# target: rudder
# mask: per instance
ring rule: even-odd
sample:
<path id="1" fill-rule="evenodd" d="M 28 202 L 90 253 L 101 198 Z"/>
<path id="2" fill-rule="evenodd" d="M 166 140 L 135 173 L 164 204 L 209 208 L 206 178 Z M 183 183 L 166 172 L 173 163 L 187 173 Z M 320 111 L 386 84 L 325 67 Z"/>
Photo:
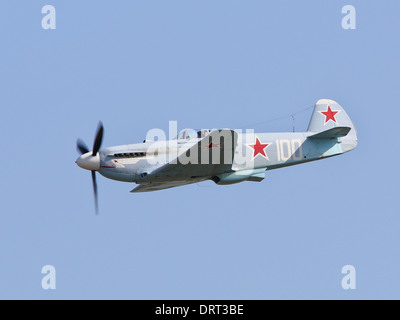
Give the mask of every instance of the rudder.
<path id="1" fill-rule="evenodd" d="M 339 138 L 342 145 L 343 152 L 349 151 L 355 148 L 357 144 L 357 135 L 356 130 L 351 120 L 344 109 L 336 102 L 332 100 L 328 99 L 320 99 L 315 105 L 314 109 L 309 126 L 307 131 L 314 134 L 332 129 L 338 127 L 347 127 L 351 128 L 349 132 L 345 137 Z"/>

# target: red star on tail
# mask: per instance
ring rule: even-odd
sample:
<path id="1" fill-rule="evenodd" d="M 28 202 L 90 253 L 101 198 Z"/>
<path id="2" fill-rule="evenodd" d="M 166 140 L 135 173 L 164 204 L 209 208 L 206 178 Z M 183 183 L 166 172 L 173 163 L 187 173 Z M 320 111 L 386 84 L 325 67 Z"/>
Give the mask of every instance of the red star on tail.
<path id="1" fill-rule="evenodd" d="M 270 145 L 268 144 L 262 144 L 257 136 L 256 141 L 257 142 L 253 145 L 247 145 L 250 147 L 254 149 L 253 159 L 259 154 L 260 154 L 264 157 L 268 159 L 268 157 L 266 153 L 265 152 L 265 148 L 266 148 Z"/>
<path id="2" fill-rule="evenodd" d="M 333 121 L 333 122 L 337 123 L 336 118 L 335 120 L 335 115 L 340 112 L 340 110 L 336 111 L 332 111 L 330 107 L 329 105 L 327 111 L 318 111 L 326 117 L 325 120 L 324 124 L 325 124 L 329 121 Z"/>

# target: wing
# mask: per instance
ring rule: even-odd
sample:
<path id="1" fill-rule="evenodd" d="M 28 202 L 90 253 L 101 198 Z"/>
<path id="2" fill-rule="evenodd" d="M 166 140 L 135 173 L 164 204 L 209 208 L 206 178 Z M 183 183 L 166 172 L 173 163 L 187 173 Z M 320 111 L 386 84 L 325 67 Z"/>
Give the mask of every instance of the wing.
<path id="1" fill-rule="evenodd" d="M 161 190 L 191 184 L 198 182 L 199 181 L 177 181 L 175 182 L 155 183 L 153 183 L 141 184 L 132 190 L 131 193 L 148 192 Z"/>
<path id="2" fill-rule="evenodd" d="M 158 182 L 181 181 L 187 181 L 191 179 L 207 179 L 215 175 L 232 171 L 232 164 L 238 136 L 236 132 L 232 130 L 216 130 L 201 140 L 173 161 L 156 170 L 146 177 L 145 182 Z"/>

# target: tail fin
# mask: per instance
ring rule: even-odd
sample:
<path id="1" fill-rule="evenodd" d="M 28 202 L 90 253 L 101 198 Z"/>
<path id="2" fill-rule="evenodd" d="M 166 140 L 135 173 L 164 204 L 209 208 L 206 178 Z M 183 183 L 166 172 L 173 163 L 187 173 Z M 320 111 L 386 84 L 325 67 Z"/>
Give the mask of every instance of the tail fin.
<path id="1" fill-rule="evenodd" d="M 309 126 L 307 131 L 317 136 L 316 133 L 320 133 L 334 128 L 341 127 L 346 127 L 350 128 L 348 134 L 342 137 L 338 137 L 342 145 L 343 152 L 349 151 L 355 148 L 357 144 L 357 135 L 356 130 L 352 122 L 347 114 L 343 108 L 336 102 L 332 100 L 326 99 L 320 99 L 316 104 L 310 121 Z M 322 134 L 319 136 L 323 136 Z"/>

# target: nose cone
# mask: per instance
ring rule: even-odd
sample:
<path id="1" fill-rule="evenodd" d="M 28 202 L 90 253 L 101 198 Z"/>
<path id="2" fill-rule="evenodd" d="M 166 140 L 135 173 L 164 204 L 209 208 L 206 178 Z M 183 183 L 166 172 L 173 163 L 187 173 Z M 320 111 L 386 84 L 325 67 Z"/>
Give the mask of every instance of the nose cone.
<path id="1" fill-rule="evenodd" d="M 87 170 L 94 171 L 98 171 L 100 168 L 100 156 L 98 152 L 96 156 L 92 156 L 92 152 L 88 152 L 79 157 L 76 161 L 76 164 L 80 167 Z"/>

